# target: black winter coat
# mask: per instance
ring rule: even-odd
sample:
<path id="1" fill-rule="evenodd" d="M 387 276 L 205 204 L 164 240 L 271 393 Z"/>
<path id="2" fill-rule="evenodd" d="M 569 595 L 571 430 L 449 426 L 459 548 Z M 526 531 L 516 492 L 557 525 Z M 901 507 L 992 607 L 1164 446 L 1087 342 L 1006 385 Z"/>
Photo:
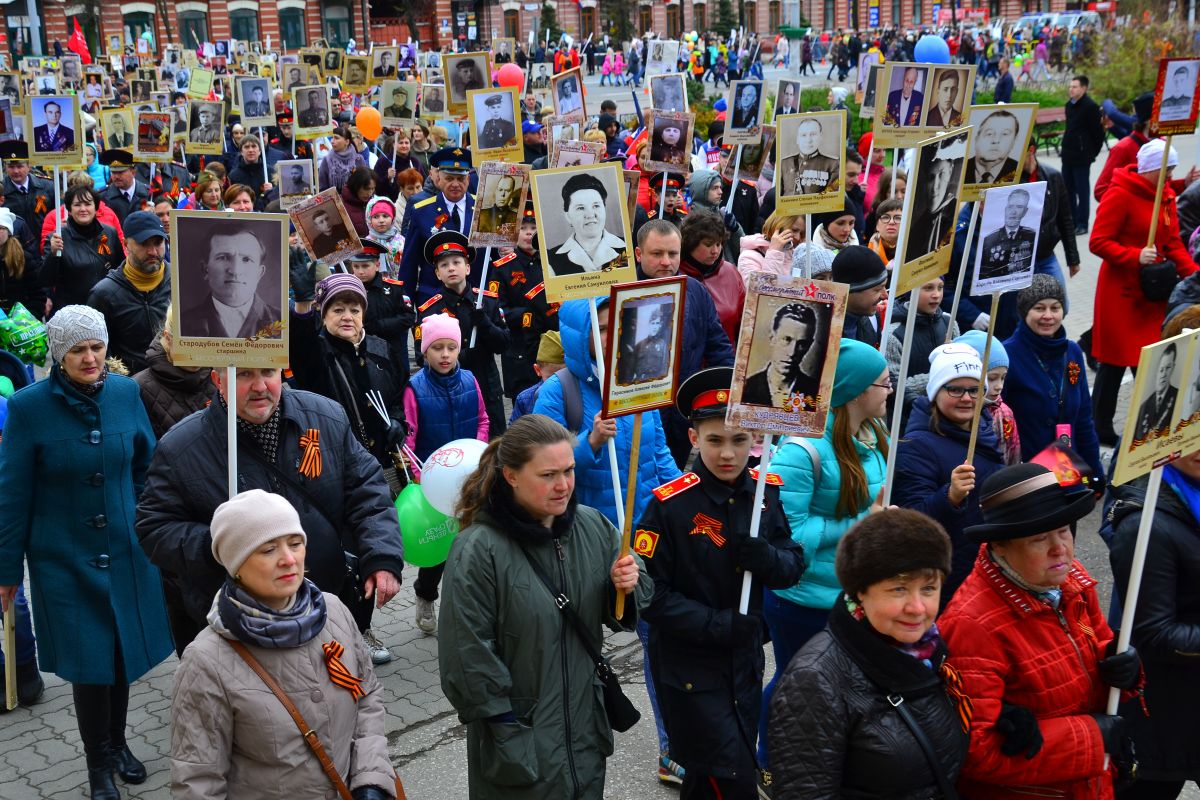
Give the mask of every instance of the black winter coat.
<path id="1" fill-rule="evenodd" d="M 406 384 L 410 371 L 408 352 L 410 330 L 416 323 L 416 309 L 402 281 L 384 277 L 377 273 L 374 279 L 365 285 L 368 301 L 364 317 L 364 328 L 371 334 L 385 340 L 390 347 L 394 367 Z"/>
<path id="2" fill-rule="evenodd" d="M 165 274 L 158 286 L 148 292 L 137 290 L 125 275 L 123 267 L 112 270 L 93 287 L 86 303 L 104 315 L 109 336 L 108 355 L 120 358 L 132 376 L 147 367 L 146 351 L 160 333 L 171 302 L 171 286 L 169 273 Z"/>
<path id="3" fill-rule="evenodd" d="M 542 333 L 558 329 L 558 303 L 551 303 L 546 296 L 539 254 L 536 250 L 531 254 L 516 247 L 511 254 L 494 260 L 491 265 L 494 277 L 489 279 L 488 290 L 498 294 L 510 332 L 509 346 L 501 358 L 505 394 L 514 399 L 523 390 L 540 382 L 533 368 Z"/>
<path id="4" fill-rule="evenodd" d="M 1055 247 L 1062 242 L 1067 266 L 1080 264 L 1080 257 L 1075 235 L 1073 214 L 1064 179 L 1058 170 L 1039 162 L 1037 168 L 1037 179 L 1047 181 L 1047 187 L 1043 209 L 1041 227 L 1037 249 L 1036 258 L 1040 260 L 1052 255 Z"/>
<path id="5" fill-rule="evenodd" d="M 1102 124 L 1100 108 L 1090 96 L 1086 94 L 1074 103 L 1068 102 L 1065 107 L 1066 122 L 1061 144 L 1061 156 L 1063 165 L 1082 166 L 1091 164 L 1100 152 L 1106 135 Z"/>
<path id="6" fill-rule="evenodd" d="M 36 253 L 22 247 L 24 251 L 24 266 L 20 278 L 9 275 L 7 262 L 0 256 L 0 309 L 7 314 L 16 303 L 20 303 L 36 317 L 42 318 L 46 294 L 41 284 L 41 258 Z M 0 254 L 7 247 L 7 243 L 0 247 Z M 18 240 L 14 233 L 13 239 Z"/>
<path id="7" fill-rule="evenodd" d="M 28 193 L 23 193 L 7 176 L 3 181 L 4 206 L 10 210 L 32 230 L 35 236 L 41 231 L 45 216 L 55 207 L 55 189 L 51 181 L 30 174 L 28 178 Z"/>
<path id="8" fill-rule="evenodd" d="M 125 220 L 131 213 L 142 210 L 150 199 L 149 188 L 142 182 L 135 179 L 133 200 L 128 199 L 124 192 L 113 184 L 109 184 L 100 196 L 100 200 L 109 206 L 123 225 Z"/>
<path id="9" fill-rule="evenodd" d="M 48 246 L 54 231 L 44 239 L 41 284 L 51 290 L 55 309 L 74 304 L 86 304 L 92 289 L 111 270 L 120 268 L 124 260 L 121 244 L 114 229 L 95 220 L 82 228 L 69 219 L 62 227 L 63 250 L 60 257 Z"/>
<path id="10" fill-rule="evenodd" d="M 1121 707 L 1137 749 L 1140 777 L 1157 781 L 1200 781 L 1200 740 L 1194 729 L 1200 715 L 1200 684 L 1197 680 L 1197 668 L 1200 663 L 1200 578 L 1200 524 L 1172 487 L 1163 483 L 1156 505 L 1132 633 L 1132 643 L 1140 653 L 1146 677 L 1145 700 L 1151 717 L 1146 718 L 1136 700 Z M 1112 489 L 1117 500 L 1111 512 L 1114 528 L 1110 559 L 1116 585 L 1123 590 L 1128 584 L 1147 481 L 1146 477 Z"/>
<path id="11" fill-rule="evenodd" d="M 402 545 L 397 516 L 380 465 L 354 436 L 344 410 L 335 402 L 318 395 L 284 387 L 281 400 L 278 447 L 274 466 L 304 491 L 281 479 L 250 452 L 262 453 L 258 445 L 243 433 L 238 436 L 238 492 L 259 488 L 282 495 L 296 508 L 308 538 L 306 564 L 309 577 L 325 592 L 338 593 L 346 571 L 343 550 L 359 555 L 359 574 L 365 577 L 383 569 L 400 579 L 402 568 Z M 215 593 L 227 575 L 211 554 L 210 522 L 216 507 L 228 499 L 226 409 L 220 401 L 176 424 L 159 442 L 137 508 L 136 533 L 148 557 L 181 592 L 187 612 L 195 623 L 203 627 Z M 321 465 L 317 478 L 309 479 L 298 472 L 304 452 L 299 439 L 310 430 L 318 430 Z M 330 519 L 342 522 L 338 530 L 331 525 Z"/>
<path id="12" fill-rule="evenodd" d="M 178 367 L 171 363 L 160 341 L 156 339 L 145 353 L 146 368 L 132 376 L 140 387 L 142 401 L 149 417 L 156 439 L 161 439 L 171 427 L 189 415 L 206 407 L 212 400 L 215 389 L 212 383 L 210 369 L 202 368 L 192 371 Z"/>
<path id="13" fill-rule="evenodd" d="M 940 644 L 932 660 L 935 669 L 894 648 L 864 622 L 855 621 L 841 600 L 835 602 L 827 628 L 810 640 L 791 661 L 772 698 L 768 731 L 776 800 L 886 798 L 890 800 L 933 800 L 944 797 L 921 747 L 887 697 L 899 695 L 920 726 L 941 761 L 939 767 L 953 785 L 968 753 L 969 736 L 940 676 L 948 653 Z"/>

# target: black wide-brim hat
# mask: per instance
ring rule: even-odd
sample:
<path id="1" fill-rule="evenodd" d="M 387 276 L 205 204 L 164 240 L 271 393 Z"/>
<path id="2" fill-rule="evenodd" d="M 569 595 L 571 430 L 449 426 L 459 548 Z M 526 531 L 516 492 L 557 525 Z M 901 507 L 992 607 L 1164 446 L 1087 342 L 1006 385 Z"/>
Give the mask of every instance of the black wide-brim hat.
<path id="1" fill-rule="evenodd" d="M 1029 463 L 1008 467 L 993 474 L 982 485 L 980 504 L 984 523 L 965 528 L 964 534 L 974 543 L 1006 541 L 1034 536 L 1074 523 L 1091 512 L 1095 504 L 1094 492 L 1082 486 L 1066 487 L 1060 485 L 1054 473 L 1042 465 Z"/>

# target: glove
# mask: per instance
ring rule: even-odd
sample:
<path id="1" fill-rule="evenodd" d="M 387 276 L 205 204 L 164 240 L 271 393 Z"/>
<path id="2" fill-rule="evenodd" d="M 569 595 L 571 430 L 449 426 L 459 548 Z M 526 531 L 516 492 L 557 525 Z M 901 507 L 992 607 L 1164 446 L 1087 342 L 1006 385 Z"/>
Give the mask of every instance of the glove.
<path id="1" fill-rule="evenodd" d="M 731 233 L 735 232 L 739 224 L 737 219 L 731 210 L 723 214 L 723 219 L 725 226 Z"/>
<path id="2" fill-rule="evenodd" d="M 1090 714 L 1099 727 L 1104 745 L 1105 752 L 1113 756 L 1123 753 L 1126 723 L 1123 717 L 1119 715 L 1098 714 Z"/>
<path id="3" fill-rule="evenodd" d="M 1002 709 L 995 725 L 996 730 L 1005 737 L 1001 747 L 1001 753 L 1012 756 L 1023 754 L 1026 759 L 1032 759 L 1041 749 L 1044 741 L 1036 718 L 1029 709 L 1016 705 L 1002 704 Z"/>
<path id="4" fill-rule="evenodd" d="M 487 333 L 492 329 L 493 325 L 484 308 L 480 307 L 473 307 L 470 313 L 470 318 L 473 325 L 480 334 Z"/>
<path id="5" fill-rule="evenodd" d="M 986 331 L 988 328 L 990 321 L 990 315 L 985 312 L 981 312 L 976 318 L 972 324 L 972 327 L 977 330 Z"/>
<path id="6" fill-rule="evenodd" d="M 760 645 L 762 634 L 762 617 L 756 613 L 744 614 L 732 612 L 732 634 L 735 642 L 753 645 Z"/>
<path id="7" fill-rule="evenodd" d="M 391 420 L 386 436 L 386 442 L 389 447 L 397 447 L 402 444 L 407 435 L 407 429 L 405 423 L 397 420 Z"/>
<path id="8" fill-rule="evenodd" d="M 1140 656 L 1131 644 L 1124 652 L 1114 654 L 1117 641 L 1113 640 L 1108 646 L 1106 653 L 1106 658 L 1100 661 L 1098 666 L 1101 679 L 1109 686 L 1120 689 L 1133 689 L 1139 681 L 1141 668 Z"/>
<path id="9" fill-rule="evenodd" d="M 744 539 L 740 542 L 737 555 L 737 564 L 741 569 L 754 573 L 765 572 L 769 570 L 773 562 L 772 547 L 762 536 Z"/>
<path id="10" fill-rule="evenodd" d="M 359 787 L 351 792 L 352 800 L 391 800 L 391 795 L 384 790 L 376 786 L 370 785 Z"/>
<path id="11" fill-rule="evenodd" d="M 299 257 L 293 257 L 290 261 L 290 282 L 293 293 L 293 299 L 300 302 L 310 301 L 314 299 L 316 279 L 315 274 L 315 262 L 311 262 L 302 250 Z"/>

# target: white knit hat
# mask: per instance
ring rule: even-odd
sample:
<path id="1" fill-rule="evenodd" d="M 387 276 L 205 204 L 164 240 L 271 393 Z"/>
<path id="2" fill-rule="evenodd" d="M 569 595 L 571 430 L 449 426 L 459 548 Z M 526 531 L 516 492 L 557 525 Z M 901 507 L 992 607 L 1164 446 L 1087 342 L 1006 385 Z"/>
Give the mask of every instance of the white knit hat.
<path id="1" fill-rule="evenodd" d="M 932 402 L 942 387 L 952 380 L 959 378 L 970 378 L 978 380 L 983 372 L 981 356 L 972 346 L 959 343 L 949 343 L 934 348 L 930 354 L 930 370 L 926 391 L 928 399 Z"/>
<path id="2" fill-rule="evenodd" d="M 230 575 L 235 575 L 248 558 L 262 545 L 281 536 L 296 534 L 307 540 L 297 512 L 288 500 L 280 495 L 258 489 L 253 489 L 242 493 L 216 507 L 210 526 L 211 550 L 215 559 L 224 566 Z"/>
<path id="3" fill-rule="evenodd" d="M 1161 139 L 1154 139 L 1142 145 L 1137 154 L 1137 169 L 1138 173 L 1156 172 L 1161 169 L 1165 148 L 1165 141 Z M 1167 163 L 1168 167 L 1178 166 L 1178 154 L 1173 146 L 1169 152 Z"/>
<path id="4" fill-rule="evenodd" d="M 92 307 L 84 305 L 68 305 L 57 310 L 46 324 L 48 344 L 52 361 L 57 364 L 61 363 L 67 352 L 81 342 L 91 340 L 102 341 L 107 348 L 109 340 L 105 319 L 101 313 Z"/>

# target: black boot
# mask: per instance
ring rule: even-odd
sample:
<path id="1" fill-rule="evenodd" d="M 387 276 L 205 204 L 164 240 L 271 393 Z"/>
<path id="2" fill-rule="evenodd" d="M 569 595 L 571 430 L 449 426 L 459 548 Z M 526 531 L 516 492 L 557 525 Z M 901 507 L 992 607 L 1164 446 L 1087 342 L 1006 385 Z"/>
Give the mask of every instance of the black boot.
<path id="1" fill-rule="evenodd" d="M 127 744 L 114 749 L 112 759 L 113 767 L 120 778 L 128 784 L 142 784 L 147 778 L 147 772 L 145 766 L 132 753 Z"/>
<path id="2" fill-rule="evenodd" d="M 121 800 L 120 794 L 115 785 L 112 771 L 113 767 L 108 752 L 94 755 L 90 753 L 87 756 L 88 770 L 89 792 L 90 800 Z"/>
<path id="3" fill-rule="evenodd" d="M 36 659 L 25 664 L 17 663 L 16 672 L 19 705 L 28 706 L 40 701 L 44 693 L 44 683 Z"/>

